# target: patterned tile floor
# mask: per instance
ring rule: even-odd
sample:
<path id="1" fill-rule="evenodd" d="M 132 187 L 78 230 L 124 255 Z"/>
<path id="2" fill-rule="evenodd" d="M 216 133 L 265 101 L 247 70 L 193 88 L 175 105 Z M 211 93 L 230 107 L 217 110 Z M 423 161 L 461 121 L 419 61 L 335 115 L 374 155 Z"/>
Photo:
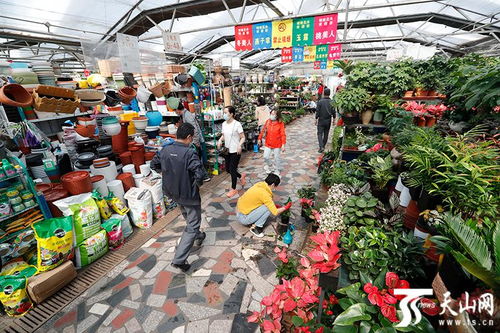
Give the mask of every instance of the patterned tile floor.
<path id="1" fill-rule="evenodd" d="M 269 220 L 265 230 L 265 237 L 261 239 L 256 238 L 236 220 L 234 209 L 238 198 L 228 199 L 223 195 L 231 183 L 226 172 L 220 176 L 226 178 L 216 187 L 208 185 L 202 193 L 203 218 L 202 228 L 208 234 L 202 247 L 194 247 L 188 260 L 193 266 L 186 275 L 170 266 L 176 245 L 185 225 L 183 217 L 178 217 L 162 231 L 136 251 L 128 258 L 71 304 L 62 312 L 57 314 L 38 331 L 43 332 L 112 332 L 116 333 L 129 332 L 215 332 L 253 332 L 259 329 L 256 325 L 247 323 L 246 319 L 248 311 L 259 310 L 261 298 L 271 292 L 277 281 L 274 273 L 276 260 L 273 250 L 276 244 L 281 244 L 275 232 L 277 221 Z M 316 173 L 317 151 L 316 131 L 313 116 L 306 116 L 287 126 L 288 143 L 286 152 L 283 157 L 285 169 L 282 173 L 282 181 L 275 195 L 275 202 L 285 202 L 289 195 L 296 202 L 296 193 L 299 188 L 306 185 L 319 186 L 319 178 Z M 264 178 L 262 153 L 247 153 L 240 166 L 240 171 L 248 174 L 248 187 Z M 296 203 L 292 210 L 292 222 L 298 227 L 291 248 L 299 250 L 305 235 L 305 226 L 300 214 L 300 207 Z"/>

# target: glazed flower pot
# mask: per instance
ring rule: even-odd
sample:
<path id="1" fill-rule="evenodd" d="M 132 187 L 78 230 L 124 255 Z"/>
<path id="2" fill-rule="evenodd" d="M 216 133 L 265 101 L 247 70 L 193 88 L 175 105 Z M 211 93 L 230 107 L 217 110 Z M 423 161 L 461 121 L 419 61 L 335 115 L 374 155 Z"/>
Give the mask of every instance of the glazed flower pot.
<path id="1" fill-rule="evenodd" d="M 373 116 L 373 111 L 371 110 L 366 110 L 361 113 L 361 118 L 363 126 L 364 125 L 368 125 L 370 123 Z"/>
<path id="2" fill-rule="evenodd" d="M 144 117 L 133 117 L 132 120 L 136 129 L 142 131 L 147 127 L 148 122 L 148 118 Z"/>
<path id="3" fill-rule="evenodd" d="M 102 120 L 102 128 L 106 135 L 111 136 L 113 136 L 119 134 L 121 130 L 121 127 L 119 123 L 117 118 L 113 116 L 109 116 L 111 117 L 107 117 Z"/>
<path id="4" fill-rule="evenodd" d="M 373 118 L 373 122 L 378 125 L 382 124 L 382 122 L 384 118 L 384 113 L 382 112 L 378 112 L 378 111 L 374 113 Z"/>
<path id="5" fill-rule="evenodd" d="M 159 111 L 149 111 L 146 113 L 146 117 L 148 120 L 147 125 L 150 126 L 159 126 L 163 120 L 163 116 L 162 115 Z"/>
<path id="6" fill-rule="evenodd" d="M 132 100 L 136 97 L 137 93 L 133 88 L 127 86 L 122 88 L 121 88 L 118 93 L 122 102 L 125 104 L 130 104 Z"/>
<path id="7" fill-rule="evenodd" d="M 0 102 L 3 104 L 18 107 L 26 107 L 30 106 L 33 102 L 33 98 L 31 94 L 22 86 L 18 84 L 7 84 L 0 88 Z"/>

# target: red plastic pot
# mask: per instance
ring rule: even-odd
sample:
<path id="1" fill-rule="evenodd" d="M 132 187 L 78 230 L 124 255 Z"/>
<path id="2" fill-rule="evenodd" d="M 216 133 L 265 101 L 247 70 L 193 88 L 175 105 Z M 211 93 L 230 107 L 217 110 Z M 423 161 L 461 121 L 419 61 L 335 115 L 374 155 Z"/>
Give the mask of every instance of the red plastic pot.
<path id="1" fill-rule="evenodd" d="M 91 192 L 92 190 L 92 184 L 90 174 L 86 171 L 74 171 L 66 174 L 61 177 L 61 180 L 64 187 L 71 195 L 74 195 Z"/>
<path id="2" fill-rule="evenodd" d="M 435 125 L 436 123 L 436 118 L 431 116 L 432 117 L 426 117 L 426 122 L 425 126 L 427 127 L 431 127 Z"/>
<path id="3" fill-rule="evenodd" d="M 119 174 L 116 178 L 117 180 L 121 180 L 123 184 L 124 190 L 126 193 L 130 188 L 135 186 L 135 184 L 132 173 L 127 172 L 125 173 Z"/>
<path id="4" fill-rule="evenodd" d="M 128 121 L 122 121 L 120 122 L 121 128 L 120 133 L 117 135 L 112 136 L 112 143 L 113 151 L 117 154 L 123 153 L 123 152 L 127 151 L 128 147 Z"/>
<path id="5" fill-rule="evenodd" d="M 140 173 L 140 165 L 144 164 L 145 162 L 145 160 L 144 151 L 140 148 L 136 146 L 131 148 L 130 147 L 130 151 L 132 156 L 132 162 L 134 165 L 137 173 Z"/>
<path id="6" fill-rule="evenodd" d="M 156 152 L 146 152 L 145 155 L 145 160 L 148 161 L 152 160 L 156 154 Z"/>
<path id="7" fill-rule="evenodd" d="M 30 106 L 33 102 L 33 98 L 31 94 L 22 86 L 18 84 L 8 84 L 0 88 L 0 102 L 3 104 L 9 105 L 17 107 L 26 107 Z"/>
<path id="8" fill-rule="evenodd" d="M 122 165 L 132 164 L 132 155 L 130 151 L 128 151 L 121 153 L 119 156 L 122 163 Z"/>
<path id="9" fill-rule="evenodd" d="M 53 204 L 55 201 L 68 197 L 69 194 L 67 190 L 62 189 L 56 190 L 58 189 L 53 189 L 43 194 L 48 205 L 50 210 L 53 217 L 62 217 L 63 213 L 60 211 L 58 207 Z"/>
<path id="10" fill-rule="evenodd" d="M 45 194 L 46 193 L 50 192 L 52 189 L 52 184 L 48 183 L 42 183 L 40 184 L 36 184 L 35 187 L 37 191 L 40 191 Z"/>
<path id="11" fill-rule="evenodd" d="M 122 88 L 121 88 L 118 93 L 121 99 L 124 104 L 130 104 L 131 101 L 135 98 L 137 93 L 133 88 L 127 86 Z"/>

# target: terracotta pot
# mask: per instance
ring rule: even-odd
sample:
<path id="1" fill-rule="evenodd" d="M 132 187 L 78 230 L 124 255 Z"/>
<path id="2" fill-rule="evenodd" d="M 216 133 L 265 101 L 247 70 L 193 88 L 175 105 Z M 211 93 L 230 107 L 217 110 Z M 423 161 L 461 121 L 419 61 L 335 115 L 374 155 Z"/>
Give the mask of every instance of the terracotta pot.
<path id="1" fill-rule="evenodd" d="M 424 94 L 424 90 L 421 88 L 416 88 L 415 91 L 415 96 L 418 97 L 427 96 Z"/>
<path id="2" fill-rule="evenodd" d="M 414 91 L 412 90 L 410 91 L 406 91 L 404 95 L 404 97 L 412 97 L 414 93 Z"/>
<path id="3" fill-rule="evenodd" d="M 130 104 L 131 101 L 135 98 L 137 93 L 136 92 L 133 88 L 126 86 L 119 90 L 118 94 L 124 104 Z"/>
<path id="4" fill-rule="evenodd" d="M 76 127 L 75 131 L 80 135 L 86 137 L 90 137 L 94 135 L 96 126 L 94 125 L 82 126 L 84 125 L 77 124 Z"/>
<path id="5" fill-rule="evenodd" d="M 131 148 L 130 148 L 132 163 L 134 164 L 136 171 L 136 173 L 140 173 L 140 165 L 144 164 L 145 162 L 144 150 L 141 150 L 141 148 L 136 146 Z"/>
<path id="6" fill-rule="evenodd" d="M 373 111 L 371 110 L 366 110 L 361 113 L 361 116 L 362 124 L 367 125 L 370 123 L 373 116 Z"/>
<path id="7" fill-rule="evenodd" d="M 77 117 L 78 123 L 78 124 L 83 126 L 96 125 L 96 120 L 92 118 L 88 117 Z"/>
<path id="8" fill-rule="evenodd" d="M 434 90 L 429 90 L 427 96 L 437 97 L 438 95 L 436 91 Z"/>
<path id="9" fill-rule="evenodd" d="M 121 121 L 120 124 L 121 128 L 120 132 L 116 135 L 112 136 L 112 142 L 113 152 L 117 154 L 119 154 L 127 151 L 128 147 L 128 121 Z"/>
<path id="10" fill-rule="evenodd" d="M 61 177 L 61 180 L 64 187 L 70 194 L 74 195 L 91 192 L 92 190 L 92 185 L 91 178 L 89 172 L 85 171 L 74 171 L 66 174 Z"/>
<path id="11" fill-rule="evenodd" d="M 8 105 L 18 107 L 26 107 L 30 106 L 33 102 L 33 98 L 31 94 L 22 86 L 18 84 L 8 84 L 0 88 L 0 103 Z"/>
<path id="12" fill-rule="evenodd" d="M 156 152 L 146 152 L 145 155 L 145 161 L 149 161 L 153 159 L 156 154 Z"/>
<path id="13" fill-rule="evenodd" d="M 160 98 L 164 96 L 163 91 L 164 82 L 161 82 L 149 88 L 149 89 L 153 94 L 155 97 Z"/>
<path id="14" fill-rule="evenodd" d="M 132 164 L 132 156 L 130 151 L 125 151 L 127 152 L 124 152 L 119 155 L 122 165 Z"/>
<path id="15" fill-rule="evenodd" d="M 410 200 L 410 201 L 405 211 L 404 220 L 403 218 L 404 226 L 409 229 L 412 230 L 415 228 L 419 215 L 420 212 L 418 208 L 417 203 L 415 200 Z"/>
<path id="16" fill-rule="evenodd" d="M 58 207 L 52 203 L 56 201 L 65 198 L 69 196 L 69 192 L 67 190 L 63 189 L 53 189 L 44 194 L 44 196 L 53 217 L 62 217 L 63 213 L 60 211 Z"/>
<path id="17" fill-rule="evenodd" d="M 126 173 L 119 174 L 116 178 L 117 180 L 121 180 L 123 184 L 124 190 L 126 193 L 130 188 L 135 186 L 134 177 L 133 179 L 133 174 L 131 173 L 126 172 Z"/>
<path id="18" fill-rule="evenodd" d="M 35 187 L 37 191 L 40 191 L 45 194 L 46 193 L 50 192 L 52 189 L 52 184 L 48 183 L 42 183 L 40 184 L 36 184 Z"/>
<path id="19" fill-rule="evenodd" d="M 426 123 L 426 121 L 425 117 L 415 117 L 416 119 L 416 125 L 419 127 L 425 127 Z"/>
<path id="20" fill-rule="evenodd" d="M 426 119 L 426 123 L 425 126 L 427 127 L 431 127 L 435 125 L 437 120 L 436 119 L 435 117 L 431 116 L 426 116 L 425 119 Z"/>

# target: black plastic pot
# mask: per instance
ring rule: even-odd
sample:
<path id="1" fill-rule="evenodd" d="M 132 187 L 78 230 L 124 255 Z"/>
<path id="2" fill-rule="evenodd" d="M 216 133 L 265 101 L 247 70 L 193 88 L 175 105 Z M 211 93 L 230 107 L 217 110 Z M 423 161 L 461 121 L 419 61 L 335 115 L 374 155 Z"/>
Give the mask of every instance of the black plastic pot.
<path id="1" fill-rule="evenodd" d="M 439 269 L 439 273 L 442 279 L 444 284 L 448 290 L 451 294 L 451 298 L 455 299 L 459 297 L 466 291 L 472 292 L 475 288 L 474 284 L 465 274 L 462 268 L 451 255 L 445 254 L 441 265 Z"/>
<path id="2" fill-rule="evenodd" d="M 347 150 L 343 150 L 342 153 L 342 160 L 348 162 L 357 158 L 363 153 L 363 151 Z"/>
<path id="3" fill-rule="evenodd" d="M 284 224 L 288 225 L 289 224 L 290 218 L 291 217 L 287 216 L 280 215 L 280 220 L 282 224 Z"/>
<path id="4" fill-rule="evenodd" d="M 407 187 L 409 188 L 409 192 L 412 200 L 417 201 L 419 198 L 422 191 L 422 190 L 421 186 L 417 187 Z"/>
<path id="5" fill-rule="evenodd" d="M 388 188 L 378 189 L 374 187 L 372 187 L 372 192 L 373 196 L 379 200 L 383 203 L 388 203 L 389 201 L 389 192 Z"/>
<path id="6" fill-rule="evenodd" d="M 105 93 L 105 99 L 104 104 L 107 106 L 112 107 L 118 105 L 120 102 L 121 101 L 119 96 L 117 92 L 113 90 L 110 90 Z"/>
<path id="7" fill-rule="evenodd" d="M 417 205 L 420 211 L 423 211 L 429 209 L 435 209 L 438 204 L 439 206 L 442 202 L 442 200 L 437 196 L 432 195 L 427 192 L 428 191 L 422 190 L 419 199 L 418 197 Z"/>
<path id="8" fill-rule="evenodd" d="M 351 125 L 358 124 L 360 121 L 359 117 L 359 113 L 346 113 L 342 115 L 342 118 L 345 125 Z"/>
<path id="9" fill-rule="evenodd" d="M 277 233 L 281 235 L 285 233 L 287 230 L 289 225 L 287 224 L 289 223 L 283 223 L 280 221 L 278 221 L 277 232 Z"/>

